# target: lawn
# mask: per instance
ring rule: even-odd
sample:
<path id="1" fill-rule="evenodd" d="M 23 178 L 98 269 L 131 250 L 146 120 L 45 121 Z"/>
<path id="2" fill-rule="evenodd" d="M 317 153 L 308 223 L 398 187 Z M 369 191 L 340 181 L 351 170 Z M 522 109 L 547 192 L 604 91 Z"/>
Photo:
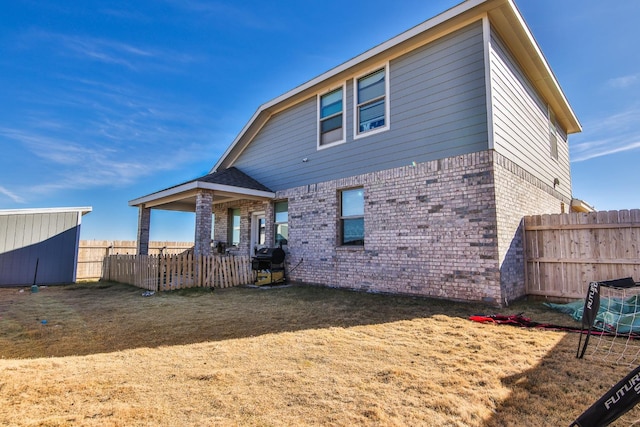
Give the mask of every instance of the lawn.
<path id="1" fill-rule="evenodd" d="M 247 288 L 178 291 L 143 297 L 142 290 L 119 284 L 104 282 L 40 288 L 38 293 L 16 288 L 0 288 L 0 425 L 31 426 L 205 426 L 297 426 L 308 425 L 353 426 L 566 426 L 630 370 L 629 366 L 575 359 L 578 334 L 474 323 L 467 316 L 479 313 L 523 313 L 537 321 L 575 325 L 569 317 L 549 310 L 538 302 L 525 302 L 502 308 L 418 298 L 387 296 L 313 287 Z M 615 423 L 628 426 L 640 417 L 637 407 Z"/>

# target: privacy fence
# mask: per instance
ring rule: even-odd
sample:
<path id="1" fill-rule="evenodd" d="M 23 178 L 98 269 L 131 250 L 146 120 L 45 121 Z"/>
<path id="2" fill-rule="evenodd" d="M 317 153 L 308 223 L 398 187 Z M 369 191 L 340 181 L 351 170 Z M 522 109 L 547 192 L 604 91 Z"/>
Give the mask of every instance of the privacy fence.
<path id="1" fill-rule="evenodd" d="M 526 288 L 529 295 L 577 299 L 584 298 L 585 285 L 592 281 L 601 281 L 625 277 L 633 277 L 636 281 L 640 281 L 640 209 L 633 210 L 607 211 L 588 213 L 577 213 L 550 215 L 528 216 L 524 218 L 524 239 Z"/>
<path id="2" fill-rule="evenodd" d="M 103 261 L 107 256 L 114 255 L 134 255 L 137 253 L 136 248 L 136 241 L 102 240 L 81 240 L 79 245 L 77 269 L 76 280 L 95 280 L 101 278 L 103 270 Z M 193 242 L 163 242 L 153 241 L 149 243 L 149 255 L 172 255 L 182 253 L 192 248 Z"/>
<path id="3" fill-rule="evenodd" d="M 111 255 L 104 258 L 102 280 L 114 281 L 133 285 L 145 289 L 155 291 L 164 291 L 197 287 L 224 288 L 248 284 L 254 281 L 254 273 L 251 268 L 251 259 L 247 256 L 220 255 L 206 256 L 194 256 L 191 252 L 174 255 Z"/>

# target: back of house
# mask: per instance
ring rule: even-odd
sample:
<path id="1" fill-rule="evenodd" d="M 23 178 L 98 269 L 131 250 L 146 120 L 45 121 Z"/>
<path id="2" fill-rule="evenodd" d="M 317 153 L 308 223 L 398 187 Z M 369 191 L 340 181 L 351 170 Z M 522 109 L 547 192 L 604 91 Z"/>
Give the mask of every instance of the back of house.
<path id="1" fill-rule="evenodd" d="M 196 212 L 196 251 L 209 252 L 207 215 L 214 214 L 214 240 L 231 251 L 251 255 L 257 247 L 281 245 L 286 249 L 290 281 L 355 289 L 497 303 L 524 295 L 524 267 L 520 223 L 525 214 L 559 213 L 570 209 L 572 199 L 567 136 L 581 128 L 549 66 L 514 3 L 509 0 L 466 1 L 259 107 L 207 176 L 129 202 L 140 209 L 142 219 L 149 209 L 176 209 L 178 200 Z"/>

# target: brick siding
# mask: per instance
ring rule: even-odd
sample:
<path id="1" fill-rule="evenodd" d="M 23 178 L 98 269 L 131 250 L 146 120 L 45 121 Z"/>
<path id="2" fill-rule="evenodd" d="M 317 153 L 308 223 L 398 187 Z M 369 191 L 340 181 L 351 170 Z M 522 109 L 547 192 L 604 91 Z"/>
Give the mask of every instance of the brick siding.
<path id="1" fill-rule="evenodd" d="M 211 218 L 212 210 L 213 192 L 206 190 L 200 190 L 196 197 L 196 205 L 195 244 L 195 253 L 209 256 L 211 253 L 211 233 L 212 223 Z"/>
<path id="2" fill-rule="evenodd" d="M 436 297 L 453 300 L 482 301 L 494 304 L 505 304 L 524 295 L 524 263 L 520 223 L 524 215 L 559 212 L 570 203 L 556 191 L 496 152 L 490 150 L 303 186 L 276 192 L 276 200 L 289 200 L 289 239 L 287 264 L 289 281 L 376 292 Z M 251 213 L 265 211 L 267 242 L 273 242 L 273 203 L 244 200 L 214 205 L 215 221 L 215 239 L 226 243 L 230 208 L 238 208 L 241 212 L 241 235 L 238 253 L 250 253 Z M 363 187 L 365 195 L 365 243 L 363 247 L 339 246 L 339 204 L 340 190 Z"/>
<path id="3" fill-rule="evenodd" d="M 273 225 L 268 218 L 273 218 L 273 206 L 268 202 L 245 200 L 240 200 L 229 202 L 213 205 L 214 223 L 214 242 L 221 242 L 228 245 L 228 226 L 230 218 L 229 209 L 240 209 L 240 244 L 235 248 L 229 248 L 233 252 L 246 255 L 251 253 L 251 216 L 253 212 L 258 212 L 265 211 L 266 217 L 266 230 L 267 236 L 273 236 Z"/>
<path id="4" fill-rule="evenodd" d="M 535 214 L 551 214 L 568 212 L 571 200 L 565 198 L 551 185 L 544 183 L 511 161 L 497 153 L 493 153 L 497 214 L 498 241 L 502 298 L 501 302 L 506 304 L 510 301 L 521 297 L 525 295 L 524 253 L 522 229 L 521 225 L 524 216 Z"/>
<path id="5" fill-rule="evenodd" d="M 289 235 L 290 265 L 302 264 L 290 274 L 291 280 L 361 290 L 428 296 L 459 300 L 482 300 L 495 303 L 501 298 L 495 199 L 493 184 L 492 159 L 489 151 L 472 154 L 315 184 L 278 192 L 277 197 L 289 199 Z M 365 247 L 338 247 L 338 206 L 339 190 L 363 186 L 365 193 Z"/>

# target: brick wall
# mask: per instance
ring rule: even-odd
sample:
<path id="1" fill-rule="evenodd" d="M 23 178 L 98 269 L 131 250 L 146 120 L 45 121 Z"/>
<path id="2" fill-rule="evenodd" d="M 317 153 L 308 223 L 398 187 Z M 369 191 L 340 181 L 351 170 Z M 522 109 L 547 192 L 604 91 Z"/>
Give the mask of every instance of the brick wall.
<path id="1" fill-rule="evenodd" d="M 289 199 L 289 234 L 290 266 L 304 260 L 290 275 L 291 280 L 354 289 L 429 296 L 460 300 L 480 300 L 497 303 L 501 297 L 495 198 L 493 187 L 492 159 L 489 151 L 461 156 L 305 186 L 278 192 L 277 197 Z M 362 186 L 365 192 L 365 246 L 360 248 L 338 246 L 338 199 L 340 190 Z"/>
<path id="2" fill-rule="evenodd" d="M 213 192 L 209 190 L 200 190 L 196 197 L 195 228 L 195 254 L 211 255 L 211 237 L 212 227 L 211 218 L 212 210 Z"/>
<path id="3" fill-rule="evenodd" d="M 230 220 L 229 209 L 240 209 L 241 222 L 240 225 L 240 244 L 234 250 L 241 254 L 245 255 L 250 254 L 251 224 L 251 216 L 253 212 L 266 211 L 266 216 L 267 236 L 270 236 L 269 231 L 269 227 L 273 228 L 273 224 L 270 225 L 269 212 L 271 212 L 271 218 L 273 217 L 271 204 L 268 202 L 245 200 L 236 201 L 213 205 L 214 223 L 214 241 L 227 243 L 228 239 L 228 225 Z"/>
<path id="4" fill-rule="evenodd" d="M 493 152 L 496 195 L 499 259 L 500 266 L 502 295 L 502 304 L 526 295 L 525 282 L 523 240 L 521 223 L 525 215 L 562 213 L 563 209 L 568 212 L 570 205 L 570 201 L 562 196 L 553 186 L 541 181 L 505 157 Z"/>
<path id="5" fill-rule="evenodd" d="M 277 192 L 277 200 L 289 200 L 289 239 L 287 264 L 290 281 L 362 290 L 504 304 L 525 294 L 523 249 L 520 223 L 524 215 L 561 212 L 563 202 L 567 209 L 571 201 L 565 199 L 551 186 L 541 182 L 523 169 L 494 151 L 486 151 L 304 186 Z M 241 237 L 238 252 L 250 253 L 251 213 L 265 211 L 267 241 L 273 241 L 273 202 L 243 201 L 214 205 L 215 221 L 215 240 L 227 242 L 229 208 L 239 208 L 241 212 Z M 339 247 L 339 190 L 362 187 L 365 193 L 365 247 Z"/>

